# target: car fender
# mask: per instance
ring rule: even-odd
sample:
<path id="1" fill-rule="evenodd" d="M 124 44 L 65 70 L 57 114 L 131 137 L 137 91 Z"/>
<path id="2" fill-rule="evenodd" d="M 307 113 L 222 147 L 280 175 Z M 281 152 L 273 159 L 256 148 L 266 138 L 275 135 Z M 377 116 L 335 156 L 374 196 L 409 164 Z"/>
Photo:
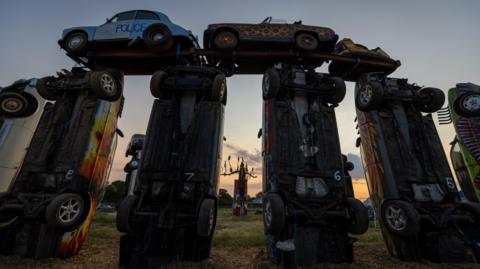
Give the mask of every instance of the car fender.
<path id="1" fill-rule="evenodd" d="M 69 34 L 76 31 L 82 31 L 86 33 L 87 35 L 88 41 L 92 41 L 97 27 L 89 26 L 85 26 L 87 27 L 76 27 L 70 28 L 63 30 L 62 36 L 61 40 L 62 40 Z"/>

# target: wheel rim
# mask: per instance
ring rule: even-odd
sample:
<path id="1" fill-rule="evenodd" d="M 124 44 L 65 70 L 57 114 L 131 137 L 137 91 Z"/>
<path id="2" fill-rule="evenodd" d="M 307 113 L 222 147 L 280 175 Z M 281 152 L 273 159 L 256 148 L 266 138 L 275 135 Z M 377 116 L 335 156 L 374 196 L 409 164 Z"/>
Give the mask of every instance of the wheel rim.
<path id="1" fill-rule="evenodd" d="M 315 37 L 312 36 L 307 34 L 303 34 L 299 36 L 299 40 L 298 41 L 301 46 L 301 47 L 309 49 L 315 49 L 316 47 L 316 41 Z"/>
<path id="2" fill-rule="evenodd" d="M 116 87 L 114 79 L 108 74 L 102 74 L 100 81 L 101 83 L 101 87 L 105 93 L 109 95 L 109 96 L 114 95 L 116 91 Z"/>
<path id="3" fill-rule="evenodd" d="M 210 208 L 209 217 L 209 222 L 208 231 L 208 235 L 210 235 L 213 229 L 214 221 L 215 217 L 215 213 L 213 207 L 211 210 Z"/>
<path id="4" fill-rule="evenodd" d="M 234 46 L 236 41 L 236 39 L 235 35 L 229 32 L 225 32 L 218 34 L 216 38 L 216 43 L 219 47 L 224 48 L 229 48 Z"/>
<path id="5" fill-rule="evenodd" d="M 372 95 L 372 89 L 371 85 L 367 84 L 360 92 L 359 95 L 360 102 L 365 105 L 369 103 L 371 99 Z"/>
<path id="6" fill-rule="evenodd" d="M 401 231 L 405 229 L 407 224 L 407 219 L 405 215 L 405 213 L 403 209 L 399 207 L 394 205 L 391 205 L 387 207 L 386 214 L 386 220 L 389 226 L 396 231 Z"/>
<path id="7" fill-rule="evenodd" d="M 10 113 L 16 113 L 21 111 L 24 107 L 24 105 L 22 101 L 18 99 L 13 97 L 11 97 L 4 99 L 1 103 L 1 107 L 3 111 Z"/>
<path id="8" fill-rule="evenodd" d="M 267 94 L 269 93 L 270 84 L 270 80 L 269 75 L 264 75 L 263 80 L 263 87 L 266 95 Z"/>
<path id="9" fill-rule="evenodd" d="M 69 224 L 75 221 L 80 217 L 82 206 L 82 201 L 78 198 L 74 197 L 76 198 L 72 198 L 68 199 L 61 204 L 57 212 L 57 218 L 60 223 L 65 224 Z"/>
<path id="10" fill-rule="evenodd" d="M 154 42 L 158 42 L 162 41 L 165 35 L 164 36 L 163 32 L 159 31 L 152 31 L 151 38 Z"/>
<path id="11" fill-rule="evenodd" d="M 73 50 L 76 50 L 81 48 L 83 43 L 84 43 L 84 39 L 83 37 L 79 35 L 75 35 L 70 38 L 68 42 L 68 47 Z"/>
<path id="12" fill-rule="evenodd" d="M 225 81 L 222 81 L 220 88 L 219 99 L 220 101 L 223 100 L 225 93 L 225 87 L 226 89 Z"/>
<path id="13" fill-rule="evenodd" d="M 462 105 L 464 109 L 471 112 L 480 110 L 480 95 L 478 95 L 474 94 L 476 95 L 471 95 L 464 98 L 462 102 Z"/>
<path id="14" fill-rule="evenodd" d="M 267 201 L 265 206 L 264 219 L 265 223 L 267 227 L 270 227 L 272 220 L 272 209 L 271 202 L 269 201 Z"/>

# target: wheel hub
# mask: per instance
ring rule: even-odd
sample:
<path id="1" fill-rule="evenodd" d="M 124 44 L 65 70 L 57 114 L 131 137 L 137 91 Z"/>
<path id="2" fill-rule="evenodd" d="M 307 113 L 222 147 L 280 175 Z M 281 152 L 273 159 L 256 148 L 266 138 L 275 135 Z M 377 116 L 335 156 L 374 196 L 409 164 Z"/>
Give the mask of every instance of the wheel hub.
<path id="1" fill-rule="evenodd" d="M 71 49 L 76 49 L 80 47 L 83 42 L 83 38 L 79 36 L 74 36 L 76 37 L 73 37 L 69 40 L 68 45 Z"/>
<path id="2" fill-rule="evenodd" d="M 13 113 L 21 111 L 23 108 L 22 102 L 19 100 L 15 98 L 6 98 L 6 99 L 2 101 L 1 106 L 4 111 L 11 113 Z"/>
<path id="3" fill-rule="evenodd" d="M 156 42 L 160 41 L 164 38 L 164 34 L 161 32 L 157 32 L 153 34 L 152 40 Z"/>
<path id="4" fill-rule="evenodd" d="M 271 203 L 268 201 L 267 200 L 265 207 L 264 218 L 266 226 L 270 226 L 272 219 L 272 210 Z"/>
<path id="5" fill-rule="evenodd" d="M 467 96 L 463 101 L 463 106 L 466 110 L 471 111 L 475 111 L 480 110 L 480 95 L 470 95 L 472 96 Z"/>
<path id="6" fill-rule="evenodd" d="M 81 203 L 82 202 L 77 199 L 70 199 L 61 204 L 61 205 L 58 210 L 58 212 L 57 216 L 59 221 L 66 224 L 70 223 L 76 220 L 79 216 L 81 212 Z"/>
<path id="7" fill-rule="evenodd" d="M 365 87 L 361 90 L 359 94 L 360 94 L 360 100 L 362 104 L 368 104 L 370 102 L 372 95 L 372 90 L 370 85 L 365 85 Z"/>
<path id="8" fill-rule="evenodd" d="M 398 231 L 404 230 L 407 224 L 407 220 L 403 210 L 400 208 L 396 206 L 389 206 L 386 212 L 386 219 L 389 225 L 389 226 Z"/>
<path id="9" fill-rule="evenodd" d="M 229 33 L 223 33 L 225 34 L 220 34 L 218 38 L 219 43 L 223 45 L 224 46 L 228 46 L 234 43 L 234 39 L 232 35 Z"/>
<path id="10" fill-rule="evenodd" d="M 107 93 L 111 95 L 115 94 L 116 88 L 115 82 L 111 76 L 107 74 L 103 74 L 101 77 L 101 86 L 103 90 Z"/>

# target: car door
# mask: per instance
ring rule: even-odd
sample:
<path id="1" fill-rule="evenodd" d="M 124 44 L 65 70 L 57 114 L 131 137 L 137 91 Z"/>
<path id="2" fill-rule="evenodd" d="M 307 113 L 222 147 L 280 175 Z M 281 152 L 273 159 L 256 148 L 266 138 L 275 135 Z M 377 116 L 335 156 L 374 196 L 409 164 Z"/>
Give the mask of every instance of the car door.
<path id="1" fill-rule="evenodd" d="M 104 24 L 98 27 L 95 32 L 94 40 L 106 40 L 125 39 L 129 39 L 132 31 L 135 17 L 136 11 L 128 11 L 130 12 L 125 12 L 117 14 L 113 18 L 109 20 Z"/>

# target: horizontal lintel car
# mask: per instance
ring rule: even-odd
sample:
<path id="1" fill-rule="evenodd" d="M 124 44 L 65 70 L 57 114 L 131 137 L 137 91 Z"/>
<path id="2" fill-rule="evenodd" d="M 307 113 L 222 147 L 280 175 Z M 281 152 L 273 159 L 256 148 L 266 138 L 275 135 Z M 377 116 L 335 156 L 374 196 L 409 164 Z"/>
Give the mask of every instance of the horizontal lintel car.
<path id="1" fill-rule="evenodd" d="M 197 39 L 191 32 L 171 22 L 169 18 L 164 14 L 160 12 L 144 10 L 132 10 L 119 13 L 109 19 L 103 24 L 99 26 L 73 27 L 64 30 L 61 38 L 58 42 L 60 46 L 68 52 L 71 57 L 84 57 L 89 58 L 93 56 L 93 51 L 102 45 L 104 49 L 121 48 L 135 47 L 139 42 L 148 48 L 157 51 L 164 51 L 169 49 L 175 44 L 179 44 L 183 48 L 198 47 Z"/>

